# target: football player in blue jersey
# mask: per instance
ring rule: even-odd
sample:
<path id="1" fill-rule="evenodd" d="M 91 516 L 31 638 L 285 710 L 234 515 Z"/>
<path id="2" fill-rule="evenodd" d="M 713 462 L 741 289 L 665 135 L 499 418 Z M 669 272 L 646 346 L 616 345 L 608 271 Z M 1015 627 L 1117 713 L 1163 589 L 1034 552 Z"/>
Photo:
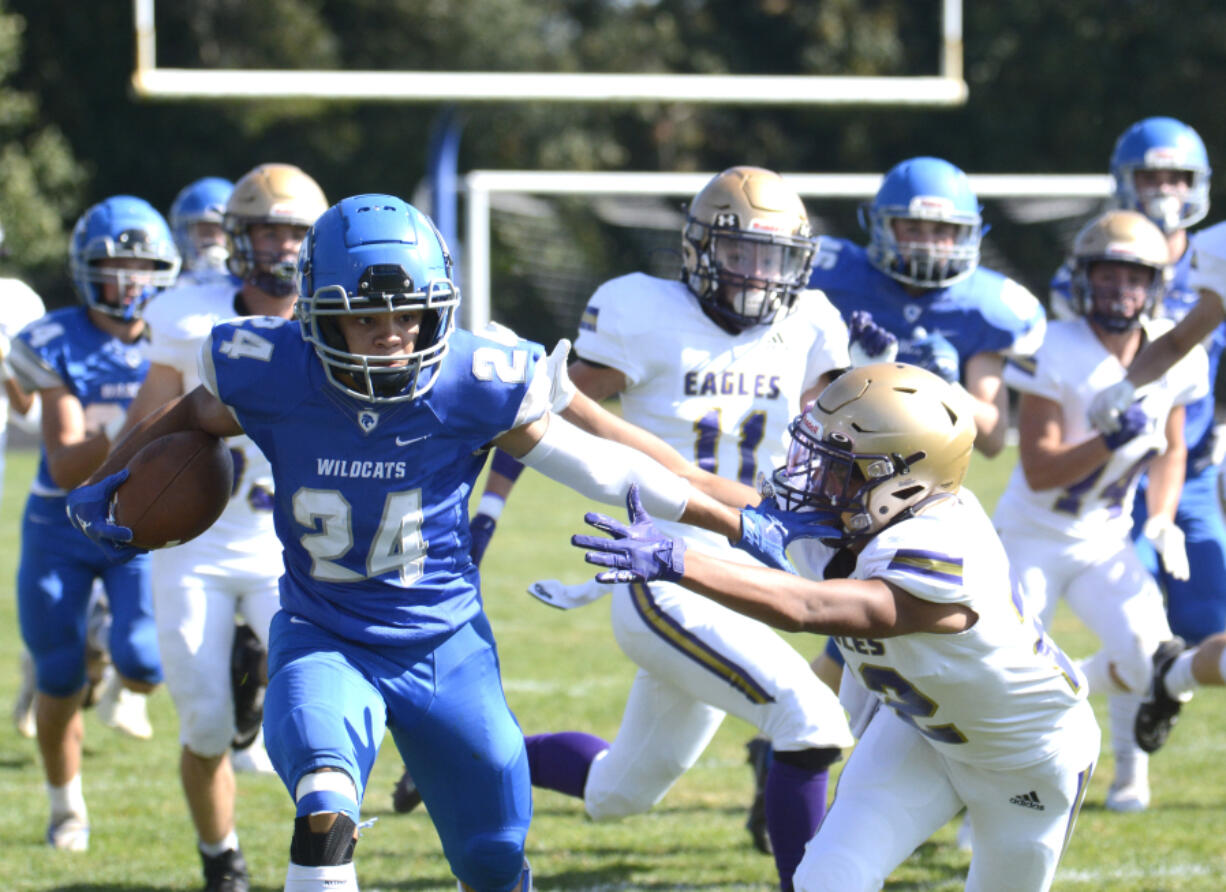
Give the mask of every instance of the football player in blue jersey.
<path id="1" fill-rule="evenodd" d="M 1212 389 L 1226 342 L 1226 323 L 1218 322 L 1202 340 L 1209 357 L 1209 392 L 1186 408 L 1185 437 L 1187 452 L 1185 479 L 1174 524 L 1148 516 L 1144 497 L 1135 500 L 1133 536 L 1146 567 L 1159 581 L 1166 593 L 1168 617 L 1173 633 L 1192 645 L 1226 628 L 1226 529 L 1218 505 L 1217 483 L 1220 473 L 1215 463 L 1214 400 Z M 1134 124 L 1119 137 L 1111 158 L 1114 200 L 1121 207 L 1142 212 L 1164 232 L 1169 248 L 1171 280 L 1159 306 L 1159 315 L 1177 321 L 1188 315 L 1200 297 L 1189 281 L 1192 254 L 1188 229 L 1208 215 L 1210 170 L 1204 143 L 1192 127 L 1169 117 L 1149 117 Z M 1186 551 L 1189 574 L 1183 578 L 1174 577 L 1157 553 L 1154 543 Z M 1069 292 L 1067 264 L 1052 279 L 1053 302 Z"/>
<path id="2" fill-rule="evenodd" d="M 174 238 L 182 259 L 181 277 L 193 283 L 227 275 L 227 260 L 229 252 L 222 222 L 227 203 L 234 190 L 234 183 L 219 177 L 204 177 L 185 185 L 176 196 L 170 208 L 168 219 Z"/>
<path id="3" fill-rule="evenodd" d="M 94 578 L 102 578 L 113 617 L 109 639 L 112 660 L 129 688 L 146 692 L 162 680 L 153 621 L 147 556 L 126 562 L 108 556 L 73 528 L 65 514 L 65 496 L 100 464 L 148 367 L 136 344 L 143 332 L 142 307 L 158 290 L 173 283 L 181 263 L 168 227 L 160 214 L 142 199 L 120 194 L 90 207 L 76 223 L 70 241 L 70 272 L 81 306 L 57 310 L 26 327 L 14 342 L 11 363 L 24 389 L 39 393 L 42 403 L 42 452 L 25 511 L 17 583 L 18 613 L 23 640 L 34 658 L 38 692 L 36 712 L 37 735 L 51 803 L 47 842 L 59 849 L 83 851 L 88 847 L 89 827 L 80 774 L 83 727 L 80 709 L 86 676 L 86 610 Z"/>
<path id="4" fill-rule="evenodd" d="M 705 498 L 644 455 L 587 435 L 551 413 L 553 382 L 543 348 L 499 328 L 480 335 L 453 328 L 459 299 L 446 248 L 433 224 L 417 210 L 389 194 L 348 197 L 324 213 L 309 230 L 299 256 L 296 321 L 257 316 L 217 325 L 201 350 L 202 385 L 141 422 L 70 501 L 73 521 L 117 555 L 130 553 L 131 532 L 106 520 L 111 493 L 127 475 L 123 465 L 144 444 L 171 431 L 201 429 L 223 437 L 246 432 L 272 463 L 275 488 L 274 522 L 284 550 L 280 611 L 272 621 L 264 728 L 269 755 L 297 806 L 285 887 L 288 891 L 357 889 L 353 859 L 360 805 L 384 732 L 389 730 L 423 797 L 462 890 L 501 892 L 532 888 L 522 850 L 532 808 L 525 740 L 504 699 L 494 642 L 483 610 L 466 515 L 470 492 L 492 444 L 590 497 L 615 503 L 637 480 L 654 509 L 740 539 L 740 515 Z"/>

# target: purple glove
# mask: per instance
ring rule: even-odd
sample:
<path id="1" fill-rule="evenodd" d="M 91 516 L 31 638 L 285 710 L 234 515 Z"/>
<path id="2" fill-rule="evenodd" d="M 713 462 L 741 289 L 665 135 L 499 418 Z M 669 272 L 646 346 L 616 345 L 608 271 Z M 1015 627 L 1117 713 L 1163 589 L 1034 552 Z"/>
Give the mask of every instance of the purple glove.
<path id="1" fill-rule="evenodd" d="M 852 354 L 852 365 L 856 366 L 881 361 L 892 361 L 897 354 L 897 340 L 896 336 L 876 323 L 869 312 L 860 310 L 852 312 L 849 322 L 849 347 Z"/>
<path id="2" fill-rule="evenodd" d="M 773 497 L 767 496 L 756 506 L 746 506 L 741 513 L 741 539 L 734 545 L 768 566 L 795 574 L 795 569 L 786 555 L 787 546 L 795 540 L 805 538 L 840 539 L 845 535 L 840 520 L 834 512 L 816 511 L 790 512 L 778 508 Z"/>
<path id="3" fill-rule="evenodd" d="M 666 536 L 657 529 L 641 504 L 638 485 L 632 485 L 627 495 L 627 506 L 630 525 L 625 525 L 605 515 L 592 512 L 585 514 L 585 522 L 608 534 L 613 538 L 573 535 L 571 541 L 576 547 L 588 549 L 584 558 L 590 564 L 614 568 L 596 575 L 596 581 L 604 583 L 679 581 L 684 573 L 685 542 Z"/>
<path id="4" fill-rule="evenodd" d="M 1140 400 L 1136 400 L 1125 410 L 1119 416 L 1119 426 L 1117 430 L 1102 435 L 1104 442 L 1111 451 L 1116 450 L 1147 430 L 1150 424 L 1150 419 L 1142 408 Z"/>
<path id="5" fill-rule="evenodd" d="M 69 518 L 76 528 L 96 543 L 112 562 L 122 562 L 147 551 L 127 544 L 132 540 L 132 529 L 114 524 L 110 513 L 112 500 L 115 490 L 128 478 L 128 469 L 123 469 L 93 484 L 76 488 L 67 495 L 66 510 Z"/>
<path id="6" fill-rule="evenodd" d="M 496 520 L 488 514 L 478 513 L 471 518 L 469 531 L 471 540 L 470 555 L 474 564 L 479 566 L 486 550 L 490 542 L 496 526 Z"/>

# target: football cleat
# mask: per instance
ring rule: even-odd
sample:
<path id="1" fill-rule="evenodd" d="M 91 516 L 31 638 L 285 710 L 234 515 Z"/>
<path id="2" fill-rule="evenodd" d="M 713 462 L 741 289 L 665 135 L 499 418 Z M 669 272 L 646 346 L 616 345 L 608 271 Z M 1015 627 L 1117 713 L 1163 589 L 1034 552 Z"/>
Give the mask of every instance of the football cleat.
<path id="1" fill-rule="evenodd" d="M 1108 810 L 1120 813 L 1133 813 L 1147 810 L 1150 803 L 1150 789 L 1147 777 L 1137 776 L 1123 779 L 1118 777 L 1114 780 L 1109 788 L 1104 805 Z"/>
<path id="2" fill-rule="evenodd" d="M 772 854 L 772 847 L 767 828 L 765 801 L 766 778 L 769 769 L 771 749 L 769 740 L 762 737 L 756 737 L 747 742 L 746 746 L 749 763 L 754 775 L 755 790 L 745 826 L 751 835 L 754 847 L 762 853 L 768 855 Z"/>
<path id="3" fill-rule="evenodd" d="M 53 814 L 46 833 L 46 842 L 56 850 L 75 852 L 84 852 L 88 850 L 90 829 L 87 817 L 73 812 L 57 816 Z"/>
<path id="4" fill-rule="evenodd" d="M 247 865 L 240 849 L 230 849 L 218 855 L 210 856 L 200 852 L 205 880 L 204 892 L 249 892 L 249 877 Z"/>
<path id="5" fill-rule="evenodd" d="M 21 661 L 21 681 L 18 693 L 13 709 L 13 722 L 19 734 L 27 738 L 35 738 L 37 731 L 35 712 L 36 693 L 37 694 L 33 661 L 28 651 L 23 650 Z"/>
<path id="6" fill-rule="evenodd" d="M 1178 636 L 1160 644 L 1152 658 L 1154 668 L 1149 694 L 1140 706 L 1135 719 L 1134 732 L 1137 744 L 1145 753 L 1154 753 L 1165 744 L 1181 710 L 1182 702 L 1168 693 L 1164 680 L 1175 660 L 1186 648 L 1185 642 Z"/>
<path id="7" fill-rule="evenodd" d="M 407 767 L 393 789 L 392 802 L 394 811 L 401 814 L 410 812 L 422 802 L 422 797 L 415 784 Z"/>
<path id="8" fill-rule="evenodd" d="M 146 695 L 126 688 L 113 667 L 108 667 L 96 708 L 99 719 L 106 725 L 132 738 L 146 740 L 153 736 L 153 730 L 148 717 Z"/>
<path id="9" fill-rule="evenodd" d="M 252 745 L 260 733 L 266 685 L 264 679 L 267 652 L 254 631 L 246 623 L 236 626 L 231 656 L 231 685 L 233 697 L 236 731 L 232 744 L 233 749 L 240 751 Z"/>

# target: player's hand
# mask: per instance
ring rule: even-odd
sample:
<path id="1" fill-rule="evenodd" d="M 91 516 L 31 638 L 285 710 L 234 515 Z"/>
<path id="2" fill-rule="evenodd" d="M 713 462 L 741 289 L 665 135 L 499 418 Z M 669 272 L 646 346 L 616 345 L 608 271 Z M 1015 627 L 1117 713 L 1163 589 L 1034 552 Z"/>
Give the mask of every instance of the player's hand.
<path id="1" fill-rule="evenodd" d="M 1185 534 L 1170 518 L 1156 516 L 1148 519 L 1143 528 L 1143 534 L 1151 543 L 1160 557 L 1164 568 L 1169 575 L 1176 580 L 1187 581 L 1190 577 L 1190 564 L 1186 549 Z"/>
<path id="2" fill-rule="evenodd" d="M 546 367 L 550 377 L 550 400 L 551 410 L 555 413 L 560 413 L 568 407 L 577 391 L 576 387 L 568 376 L 568 361 L 572 343 L 566 338 L 559 340 L 546 359 Z"/>
<path id="3" fill-rule="evenodd" d="M 66 509 L 69 518 L 73 525 L 97 544 L 112 561 L 124 561 L 147 550 L 131 546 L 132 529 L 114 524 L 111 512 L 111 503 L 115 490 L 128 478 L 128 469 L 123 469 L 91 485 L 78 487 L 68 494 Z"/>
<path id="4" fill-rule="evenodd" d="M 1092 398 L 1088 411 L 1089 420 L 1095 429 L 1105 434 L 1115 433 L 1120 427 L 1120 417 L 1135 400 L 1135 386 L 1125 378 L 1099 392 Z"/>
<path id="5" fill-rule="evenodd" d="M 469 530 L 471 539 L 470 556 L 474 564 L 479 566 L 495 530 L 497 522 L 495 518 L 487 514 L 478 512 L 470 520 L 470 526 Z"/>
<path id="6" fill-rule="evenodd" d="M 537 580 L 527 588 L 527 592 L 541 602 L 556 609 L 569 610 L 584 606 L 600 599 L 611 591 L 609 587 L 592 580 L 576 585 L 567 585 L 557 580 Z"/>
<path id="7" fill-rule="evenodd" d="M 938 332 L 928 334 L 922 329 L 917 329 L 911 344 L 913 355 L 913 363 L 937 375 L 952 384 L 958 383 L 960 376 L 960 358 L 957 350 L 948 339 Z"/>
<path id="8" fill-rule="evenodd" d="M 896 358 L 898 347 L 897 337 L 873 321 L 871 313 L 864 311 L 855 311 L 850 315 L 849 334 L 849 350 L 851 366 L 855 367 L 880 362 L 891 362 Z"/>
<path id="9" fill-rule="evenodd" d="M 1140 400 L 1135 400 L 1117 416 L 1117 425 L 1114 431 L 1101 434 L 1107 447 L 1113 452 L 1147 430 L 1150 425 L 1150 419 L 1142 407 Z"/>
<path id="10" fill-rule="evenodd" d="M 741 539 L 733 544 L 768 566 L 794 574 L 797 572 L 785 553 L 787 548 L 795 540 L 806 538 L 840 538 L 844 535 L 838 517 L 831 512 L 814 511 L 792 512 L 778 508 L 772 495 L 766 495 L 757 506 L 746 506 L 741 512 Z"/>
<path id="11" fill-rule="evenodd" d="M 608 534 L 611 538 L 577 535 L 572 536 L 571 543 L 577 547 L 587 549 L 584 560 L 594 565 L 614 568 L 597 574 L 596 580 L 603 583 L 649 582 L 658 580 L 677 581 L 683 576 L 685 543 L 661 533 L 643 507 L 637 484 L 631 486 L 627 496 L 629 526 L 603 514 L 590 512 L 585 515 L 585 522 Z"/>

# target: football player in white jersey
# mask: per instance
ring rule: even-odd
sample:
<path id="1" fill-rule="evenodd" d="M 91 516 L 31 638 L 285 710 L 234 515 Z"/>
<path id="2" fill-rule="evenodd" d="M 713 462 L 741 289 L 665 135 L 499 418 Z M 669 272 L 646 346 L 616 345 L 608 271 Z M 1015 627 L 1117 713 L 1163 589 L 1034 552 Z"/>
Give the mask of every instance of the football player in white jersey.
<path id="1" fill-rule="evenodd" d="M 603 582 L 670 580 L 738 612 L 779 628 L 833 635 L 845 658 L 844 691 L 868 689 L 875 697 L 864 730 L 842 773 L 830 812 L 809 844 L 792 881 L 799 892 L 876 890 L 911 852 L 965 807 L 972 816 L 977 835 L 966 890 L 1048 890 L 1087 786 L 1100 741 L 1081 675 L 1012 594 L 1005 551 L 975 497 L 962 486 L 976 432 L 969 400 L 937 376 L 915 366 L 892 362 L 853 369 L 832 383 L 794 423 L 787 461 L 772 475 L 772 492 L 784 525 L 826 521 L 823 538 L 797 538 L 787 551 L 800 575 L 722 560 L 662 531 L 631 497 L 630 526 L 594 513 L 587 520 L 613 537 L 575 536 L 591 563 L 611 568 L 596 577 Z"/>
<path id="2" fill-rule="evenodd" d="M 583 314 L 570 376 L 581 393 L 596 401 L 619 395 L 623 417 L 735 486 L 753 485 L 759 471 L 783 456 L 789 419 L 838 371 L 849 365 L 847 328 L 823 294 L 804 290 L 816 248 L 804 206 L 790 186 L 774 172 L 742 165 L 715 176 L 691 202 L 682 242 L 684 269 L 680 282 L 636 273 L 611 280 L 598 288 Z M 527 737 L 533 783 L 583 798 L 588 815 L 599 821 L 649 810 L 698 758 L 729 711 L 756 726 L 775 746 L 775 758 L 767 780 L 766 823 L 784 890 L 826 807 L 826 772 L 852 739 L 835 695 L 812 674 L 805 659 L 766 627 L 667 583 L 613 587 L 612 622 L 619 646 L 639 667 L 615 741 L 578 733 L 543 734 Z M 550 579 L 531 586 L 531 593 L 555 607 L 576 606 L 604 593 L 598 584 L 568 587 Z M 734 560 L 749 560 L 720 537 L 672 525 L 677 534 Z"/>
<path id="3" fill-rule="evenodd" d="M 1105 804 L 1114 811 L 1145 810 L 1150 800 L 1147 757 L 1134 743 L 1133 728 L 1137 710 L 1151 680 L 1151 659 L 1160 644 L 1171 637 L 1160 589 L 1141 563 L 1130 541 L 1131 509 L 1139 475 L 1148 468 L 1146 535 L 1173 576 L 1187 578 L 1188 566 L 1180 531 L 1173 522 L 1184 473 L 1183 405 L 1205 394 L 1207 357 L 1200 350 L 1137 395 L 1115 433 L 1101 435 L 1087 424 L 1086 410 L 1094 394 L 1119 380 L 1143 343 L 1159 336 L 1172 323 L 1149 317 L 1165 289 L 1169 255 L 1165 238 L 1154 224 L 1136 211 L 1112 210 L 1090 222 L 1074 241 L 1071 293 L 1079 318 L 1052 323 L 1032 363 L 1014 362 L 1007 367 L 1006 382 L 1022 394 L 1019 409 L 1020 461 L 996 509 L 995 521 L 1007 551 L 1015 581 L 1030 610 L 1048 622 L 1062 597 L 1102 642 L 1102 650 L 1081 663 L 1092 692 L 1107 693 L 1116 773 Z"/>
<path id="4" fill-rule="evenodd" d="M 8 361 L 12 337 L 27 325 L 45 315 L 45 307 L 39 295 L 23 282 L 14 278 L 0 278 L 0 382 L 4 383 L 0 391 L 0 493 L 2 493 L 4 465 L 8 422 L 12 420 L 27 429 L 37 432 L 39 411 L 37 394 L 26 393 L 16 381 Z M 33 664 L 29 654 L 23 649 L 21 660 L 21 682 L 12 713 L 14 725 L 22 737 L 33 738 L 35 734 L 34 700 L 36 695 Z M 0 244 L 4 240 L 0 229 Z"/>
<path id="5" fill-rule="evenodd" d="M 234 463 L 234 487 L 231 500 L 219 520 L 203 535 L 181 546 L 153 552 L 153 595 L 158 641 L 168 688 L 180 719 L 180 776 L 197 835 L 207 892 L 246 892 L 248 876 L 235 825 L 236 782 L 228 753 L 236 731 L 230 667 L 238 614 L 267 646 L 270 619 L 279 608 L 278 580 L 282 573 L 281 548 L 274 529 L 272 472 L 268 460 L 244 435 L 227 440 Z M 229 267 L 242 283 L 224 276 L 191 279 L 162 294 L 147 308 L 149 372 L 129 411 L 125 430 L 200 383 L 197 359 L 202 344 L 216 323 L 237 316 L 292 317 L 297 294 L 293 277 L 298 250 L 308 228 L 329 205 L 315 180 L 293 165 L 272 163 L 259 165 L 239 179 L 225 205 L 223 224 L 230 244 Z"/>

